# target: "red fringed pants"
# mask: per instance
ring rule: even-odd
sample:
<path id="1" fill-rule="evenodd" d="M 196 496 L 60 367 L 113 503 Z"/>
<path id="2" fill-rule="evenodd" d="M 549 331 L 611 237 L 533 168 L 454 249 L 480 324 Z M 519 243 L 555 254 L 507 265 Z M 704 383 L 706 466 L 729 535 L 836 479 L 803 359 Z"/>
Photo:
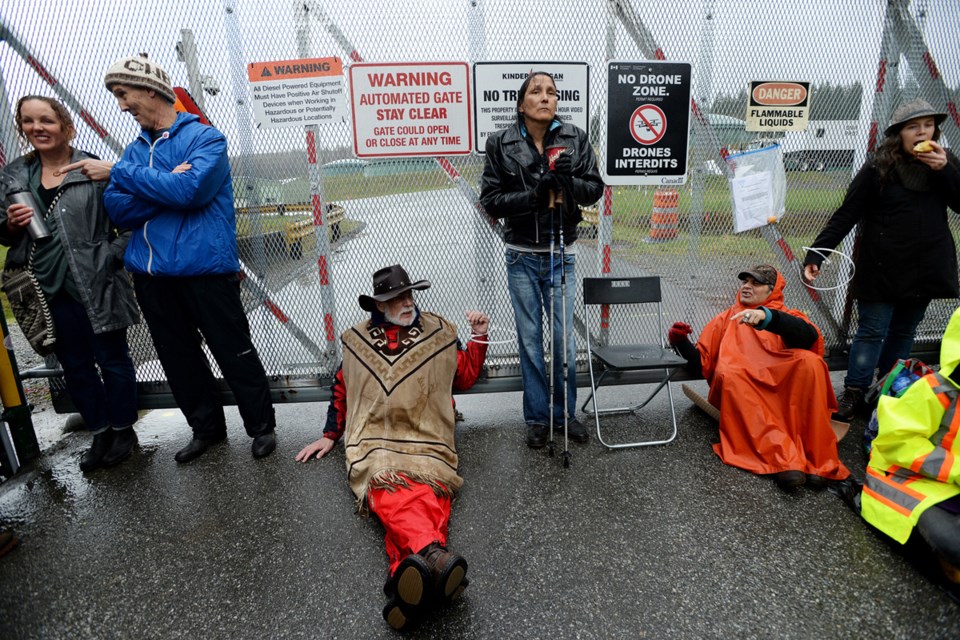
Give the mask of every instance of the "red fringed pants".
<path id="1" fill-rule="evenodd" d="M 390 564 L 390 575 L 392 576 L 403 559 L 410 554 L 418 552 L 433 542 L 446 546 L 451 505 L 450 497 L 437 496 L 431 487 L 407 479 L 409 488 L 398 487 L 393 492 L 382 489 L 371 489 L 368 495 L 368 504 L 371 511 L 379 518 L 385 529 L 385 548 Z"/>

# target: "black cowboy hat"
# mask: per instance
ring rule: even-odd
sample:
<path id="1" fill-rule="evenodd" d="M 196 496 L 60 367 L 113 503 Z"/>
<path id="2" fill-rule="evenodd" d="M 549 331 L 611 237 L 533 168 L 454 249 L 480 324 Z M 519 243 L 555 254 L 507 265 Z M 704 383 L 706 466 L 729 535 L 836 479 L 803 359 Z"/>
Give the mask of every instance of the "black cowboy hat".
<path id="1" fill-rule="evenodd" d="M 360 295 L 358 301 L 361 308 L 369 312 L 376 311 L 376 302 L 386 302 L 410 290 L 424 290 L 431 286 L 430 281 L 422 280 L 411 283 L 411 279 L 401 265 L 393 265 L 376 271 L 373 276 L 373 296 Z"/>

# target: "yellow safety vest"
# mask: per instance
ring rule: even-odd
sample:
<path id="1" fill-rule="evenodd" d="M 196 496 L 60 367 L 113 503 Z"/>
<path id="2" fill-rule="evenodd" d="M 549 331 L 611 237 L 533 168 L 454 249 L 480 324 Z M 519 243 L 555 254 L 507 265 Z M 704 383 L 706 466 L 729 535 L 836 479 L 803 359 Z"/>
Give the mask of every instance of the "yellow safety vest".
<path id="1" fill-rule="evenodd" d="M 960 493 L 960 437 L 960 414 L 957 410 L 960 390 L 949 380 L 936 373 L 926 376 L 912 385 L 900 398 L 881 397 L 878 407 L 879 432 L 873 443 L 862 498 L 861 515 L 872 525 L 900 543 L 905 543 L 921 515 L 926 509 Z"/>

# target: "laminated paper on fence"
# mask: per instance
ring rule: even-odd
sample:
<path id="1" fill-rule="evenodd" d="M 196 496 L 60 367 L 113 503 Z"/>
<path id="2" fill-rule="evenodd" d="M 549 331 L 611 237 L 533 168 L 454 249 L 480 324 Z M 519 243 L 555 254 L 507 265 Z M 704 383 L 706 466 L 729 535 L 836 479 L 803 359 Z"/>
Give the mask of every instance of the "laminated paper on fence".
<path id="1" fill-rule="evenodd" d="M 960 15 L 955 0 L 828 0 L 818 4 L 722 0 L 668 3 L 657 0 L 544 0 L 531 10 L 506 0 L 335 2 L 142 0 L 136 3 L 0 0 L 0 141 L 3 163 L 20 154 L 11 108 L 22 94 L 57 95 L 67 103 L 77 123 L 76 146 L 113 160 L 139 130 L 102 85 L 103 72 L 116 58 L 145 51 L 188 91 L 229 142 L 245 300 L 255 341 L 269 371 L 279 378 L 319 385 L 332 374 L 339 358 L 337 335 L 364 317 L 356 296 L 369 292 L 373 270 L 399 261 L 413 277 L 432 280 L 433 288 L 418 294 L 419 304 L 464 325 L 464 311 L 478 307 L 490 313 L 494 326 L 513 327 L 501 237 L 478 209 L 476 199 L 483 159 L 480 155 L 404 158 L 355 157 L 348 94 L 342 116 L 314 126 L 258 126 L 247 69 L 256 62 L 337 59 L 346 74 L 358 62 L 569 62 L 589 65 L 589 92 L 580 98 L 598 156 L 606 135 L 606 60 L 667 60 L 691 62 L 694 80 L 687 184 L 667 192 L 641 187 L 609 188 L 575 245 L 578 277 L 660 275 L 664 284 L 665 323 L 682 320 L 698 328 L 733 300 L 739 269 L 758 262 L 775 263 L 788 275 L 787 303 L 811 314 L 834 350 L 847 345 L 857 319 L 844 317 L 845 290 L 810 293 L 798 282 L 798 258 L 839 204 L 847 186 L 899 101 L 919 95 L 951 114 L 944 126 L 947 145 L 960 142 L 956 101 L 960 79 Z M 787 209 L 778 225 L 734 235 L 724 155 L 772 140 L 783 146 L 787 176 Z M 811 119 L 807 131 L 763 135 L 745 132 L 746 90 L 751 80 L 811 81 Z M 141 324 L 130 335 L 141 381 L 163 379 L 146 330 Z M 489 377 L 518 377 L 516 345 L 508 340 L 490 346 Z M 609 318 L 609 327 L 585 325 L 578 300 L 576 313 L 582 371 L 584 334 L 627 336 L 635 331 L 629 316 Z M 920 342 L 938 340 L 956 300 L 932 304 L 919 333 Z M 514 104 L 507 98 L 504 124 L 512 117 Z M 519 88 L 521 77 L 506 82 Z"/>

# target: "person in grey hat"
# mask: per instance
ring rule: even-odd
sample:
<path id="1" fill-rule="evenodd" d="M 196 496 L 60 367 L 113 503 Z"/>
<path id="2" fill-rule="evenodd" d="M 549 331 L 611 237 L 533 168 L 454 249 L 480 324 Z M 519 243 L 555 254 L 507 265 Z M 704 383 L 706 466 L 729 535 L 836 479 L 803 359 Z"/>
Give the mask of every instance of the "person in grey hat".
<path id="1" fill-rule="evenodd" d="M 275 449 L 275 417 L 267 375 L 253 342 L 241 298 L 234 202 L 226 138 L 218 129 L 200 122 L 198 116 L 174 110 L 175 96 L 168 73 L 143 54 L 120 59 L 107 70 L 103 81 L 123 112 L 129 113 L 143 128 L 138 138 L 128 145 L 118 163 L 85 160 L 62 170 L 78 169 L 94 179 L 110 180 L 104 194 L 105 209 L 116 226 L 134 231 L 124 254 L 125 267 L 133 274 L 135 291 L 171 391 L 192 430 L 192 439 L 174 455 L 177 463 L 189 463 L 228 437 L 222 398 L 203 347 L 205 341 L 237 403 L 254 459 L 265 457 Z"/>
<path id="2" fill-rule="evenodd" d="M 323 436 L 301 449 L 295 460 L 305 462 L 326 456 L 343 437 L 349 484 L 362 511 L 372 511 L 384 526 L 390 576 L 384 588 L 388 599 L 382 617 L 395 629 L 408 630 L 433 608 L 456 600 L 467 585 L 467 561 L 446 547 L 451 500 L 462 485 L 455 442 L 455 417 L 451 391 L 470 389 L 481 372 L 486 352 L 489 318 L 478 310 L 465 313 L 472 333 L 466 349 L 460 347 L 456 327 L 438 315 L 419 310 L 412 293 L 430 288 L 428 280 L 413 281 L 399 264 L 379 269 L 373 276 L 373 295 L 359 295 L 359 305 L 371 316 L 342 334 L 343 360 L 334 378 Z"/>
<path id="3" fill-rule="evenodd" d="M 826 249 L 833 249 L 856 227 L 860 226 L 851 292 L 858 305 L 858 327 L 850 348 L 848 368 L 835 419 L 847 421 L 868 411 L 864 395 L 876 377 L 883 377 L 898 360 L 910 356 L 916 330 L 931 299 L 958 297 L 959 292 L 955 243 L 948 224 L 947 207 L 960 212 L 960 161 L 939 143 L 941 126 L 947 115 L 920 98 L 904 103 L 895 110 L 880 146 L 852 180 L 843 202 L 814 241 L 805 258 L 804 276 L 811 282 L 819 276 Z"/>

